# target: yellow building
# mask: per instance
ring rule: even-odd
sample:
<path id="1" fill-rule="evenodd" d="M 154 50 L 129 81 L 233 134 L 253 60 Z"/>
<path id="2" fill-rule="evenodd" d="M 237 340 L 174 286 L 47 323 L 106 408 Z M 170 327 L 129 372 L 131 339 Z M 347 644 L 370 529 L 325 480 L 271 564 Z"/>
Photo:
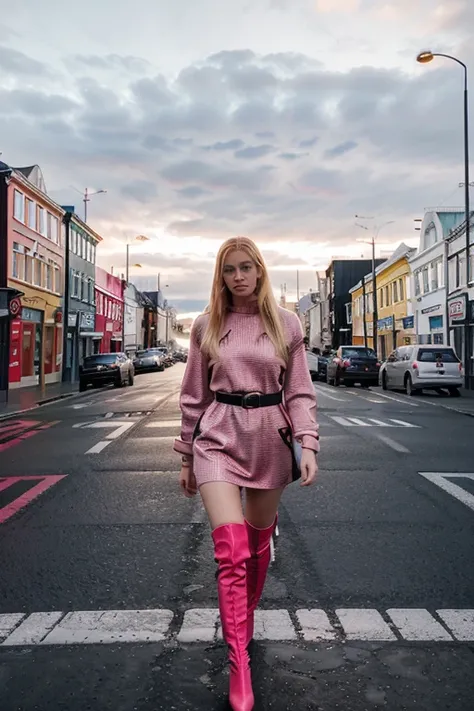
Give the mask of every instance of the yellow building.
<path id="1" fill-rule="evenodd" d="M 402 243 L 388 260 L 376 268 L 377 306 L 377 353 L 381 359 L 385 359 L 391 351 L 400 346 L 415 343 L 416 339 L 411 301 L 410 274 L 409 258 L 414 254 L 415 250 Z M 367 346 L 373 348 L 373 294 L 372 273 L 364 278 L 365 286 L 362 281 L 355 285 L 351 291 L 352 303 L 352 326 L 353 332 L 352 341 L 353 345 L 363 345 L 367 340 Z M 364 320 L 366 325 L 364 333 Z"/>

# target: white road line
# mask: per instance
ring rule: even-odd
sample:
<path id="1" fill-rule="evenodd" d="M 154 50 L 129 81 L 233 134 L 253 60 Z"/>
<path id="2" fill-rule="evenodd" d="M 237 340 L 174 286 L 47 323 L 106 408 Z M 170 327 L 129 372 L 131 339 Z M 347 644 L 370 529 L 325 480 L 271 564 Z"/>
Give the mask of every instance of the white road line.
<path id="1" fill-rule="evenodd" d="M 219 622 L 219 609 L 203 608 L 205 609 L 192 609 L 185 611 L 183 623 L 177 637 L 177 641 L 185 643 L 194 642 L 209 642 L 215 639 Z"/>
<path id="2" fill-rule="evenodd" d="M 113 412 L 109 412 L 105 414 L 105 419 L 109 419 L 113 417 L 114 413 Z"/>
<path id="3" fill-rule="evenodd" d="M 26 646 L 38 644 L 44 639 L 49 632 L 53 629 L 63 616 L 63 612 L 40 612 L 31 614 L 8 636 L 8 646 Z"/>
<path id="4" fill-rule="evenodd" d="M 336 639 L 336 633 L 332 625 L 326 612 L 321 609 L 301 609 L 296 612 L 297 618 L 301 627 L 303 636 L 306 641 L 332 640 Z"/>
<path id="5" fill-rule="evenodd" d="M 0 642 L 7 638 L 17 626 L 23 619 L 26 615 L 23 613 L 10 613 L 6 614 L 0 614 Z"/>
<path id="6" fill-rule="evenodd" d="M 100 441 L 97 443 L 95 445 L 85 452 L 85 454 L 98 454 L 104 450 L 111 442 L 110 440 L 106 441 Z"/>
<path id="7" fill-rule="evenodd" d="M 474 641 L 474 609 L 468 610 L 437 610 L 436 612 L 450 630 L 455 638 L 460 641 Z"/>
<path id="8" fill-rule="evenodd" d="M 351 427 L 356 426 L 354 423 L 343 417 L 335 416 L 330 416 L 332 420 L 336 421 L 339 424 L 346 427 Z"/>
<path id="9" fill-rule="evenodd" d="M 133 642 L 152 642 L 164 640 L 173 617 L 173 613 L 169 610 L 157 609 L 159 610 L 134 610 L 70 612 L 63 619 L 45 638 L 40 644 L 103 644 Z"/>
<path id="10" fill-rule="evenodd" d="M 385 393 L 377 393 L 377 397 L 380 397 L 385 398 L 389 400 L 395 401 L 395 402 L 414 407 L 419 407 L 419 405 L 407 399 L 401 399 L 386 395 Z M 428 404 L 432 404 L 434 403 L 430 403 Z"/>
<path id="11" fill-rule="evenodd" d="M 383 427 L 393 427 L 393 425 L 389 424 L 389 421 L 385 422 L 378 419 L 372 418 L 368 418 L 368 420 L 378 426 Z"/>
<path id="12" fill-rule="evenodd" d="M 324 389 L 320 388 L 315 388 L 317 394 L 318 394 L 332 400 L 340 402 L 344 402 L 347 403 L 348 401 L 347 399 L 336 397 L 327 393 Z"/>
<path id="13" fill-rule="evenodd" d="M 112 644 L 156 642 L 175 635 L 169 630 L 174 617 L 173 611 L 165 609 L 49 612 L 0 614 L 0 646 L 36 646 L 78 644 Z M 398 641 L 394 629 L 407 641 L 443 642 L 456 640 L 460 642 L 474 642 L 474 609 L 442 609 L 435 612 L 446 626 L 446 630 L 427 609 L 397 608 L 386 610 L 393 623 L 389 625 L 377 609 L 340 608 L 335 611 L 341 625 L 332 625 L 327 611 L 318 609 L 295 611 L 305 641 L 346 639 L 359 641 L 390 642 Z M 219 623 L 219 611 L 215 608 L 198 608 L 185 611 L 183 622 L 175 637 L 179 643 L 211 642 L 222 635 Z M 260 610 L 255 614 L 255 635 L 256 639 L 277 641 L 296 640 L 298 636 L 288 610 Z"/>
<path id="14" fill-rule="evenodd" d="M 373 425 L 371 425 L 367 422 L 361 419 L 354 417 L 349 417 L 348 420 L 353 423 L 359 426 L 369 427 Z"/>
<path id="15" fill-rule="evenodd" d="M 374 399 L 370 398 L 363 398 L 365 399 L 369 402 L 377 404 L 383 404 L 385 403 L 381 400 Z"/>
<path id="16" fill-rule="evenodd" d="M 403 637 L 408 641 L 452 641 L 452 637 L 442 625 L 434 619 L 432 615 L 425 609 L 388 609 L 387 613 L 393 621 Z"/>
<path id="17" fill-rule="evenodd" d="M 118 438 L 136 424 L 136 422 L 129 422 L 121 423 L 115 423 L 119 425 L 117 429 L 107 435 L 106 440 L 114 440 Z"/>
<path id="18" fill-rule="evenodd" d="M 397 452 L 409 454 L 410 450 L 403 445 L 397 442 L 391 438 L 385 435 L 376 432 L 375 436 L 380 440 Z"/>
<path id="19" fill-rule="evenodd" d="M 174 420 L 158 421 L 150 422 L 145 425 L 146 428 L 162 428 L 181 427 L 181 419 L 176 419 Z"/>
<path id="20" fill-rule="evenodd" d="M 451 495 L 469 508 L 474 511 L 474 495 L 448 480 L 454 478 L 466 478 L 474 481 L 474 473 L 451 473 L 429 472 L 419 472 L 419 474 Z"/>
<path id="21" fill-rule="evenodd" d="M 353 640 L 366 640 L 391 641 L 396 640 L 396 637 L 388 625 L 377 610 L 373 609 L 336 609 L 336 613 L 342 625 L 348 639 Z"/>
<path id="22" fill-rule="evenodd" d="M 396 423 L 401 426 L 408 428 L 419 428 L 419 426 L 412 423 L 410 423 L 396 419 L 391 418 L 390 421 Z"/>

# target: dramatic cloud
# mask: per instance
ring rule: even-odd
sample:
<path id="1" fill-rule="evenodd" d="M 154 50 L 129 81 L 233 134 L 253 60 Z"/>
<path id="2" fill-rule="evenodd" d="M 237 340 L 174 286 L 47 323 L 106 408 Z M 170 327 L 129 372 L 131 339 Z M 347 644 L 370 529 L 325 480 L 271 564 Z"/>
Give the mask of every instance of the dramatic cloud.
<path id="1" fill-rule="evenodd" d="M 416 65 L 416 53 L 425 46 L 474 62 L 472 35 L 474 4 L 468 0 L 383 0 L 254 0 L 250 0 L 158 3 L 146 0 L 131 32 L 127 0 L 116 0 L 113 23 L 107 10 L 88 0 L 59 17 L 51 0 L 32 6 L 27 27 L 18 4 L 12 4 L 0 32 L 0 117 L 2 159 L 14 165 L 41 164 L 52 199 L 80 207 L 84 188 L 108 191 L 91 199 L 88 219 L 106 237 L 100 249 L 104 265 L 123 269 L 123 241 L 141 233 L 152 238 L 136 259 L 144 266 L 136 278 L 153 280 L 160 262 L 187 303 L 194 288 L 204 300 L 213 261 L 206 256 L 225 238 L 236 233 L 252 235 L 272 256 L 272 270 L 283 269 L 275 284 L 295 284 L 294 273 L 323 267 L 334 254 L 361 255 L 353 216 L 357 213 L 395 222 L 386 232 L 387 243 L 414 241 L 413 218 L 422 216 L 425 205 L 462 203 L 462 93 L 462 68 L 441 58 L 425 66 Z M 31 28 L 41 27 L 41 42 Z"/>

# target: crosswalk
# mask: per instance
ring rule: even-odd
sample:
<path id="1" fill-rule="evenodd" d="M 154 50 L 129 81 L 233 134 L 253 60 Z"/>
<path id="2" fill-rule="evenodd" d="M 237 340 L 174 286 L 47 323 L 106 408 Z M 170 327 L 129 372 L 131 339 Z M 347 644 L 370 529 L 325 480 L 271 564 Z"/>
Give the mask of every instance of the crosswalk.
<path id="1" fill-rule="evenodd" d="M 222 638 L 218 608 L 195 608 L 181 613 L 165 609 L 77 611 L 67 612 L 54 611 L 46 612 L 0 614 L 0 647 L 141 643 L 173 640 L 179 643 L 214 642 Z M 326 641 L 343 642 L 347 641 L 390 642 L 404 641 L 417 642 L 474 642 L 474 609 L 439 609 L 430 611 L 422 608 L 392 608 L 381 612 L 374 608 L 338 608 L 333 610 L 315 609 L 287 609 L 257 610 L 255 620 L 255 639 L 265 641 L 304 641 L 309 642 Z"/>
<path id="2" fill-rule="evenodd" d="M 347 427 L 389 427 L 420 428 L 420 426 L 406 421 L 392 418 L 383 419 L 367 417 L 355 417 L 328 415 L 329 418 L 338 424 Z"/>

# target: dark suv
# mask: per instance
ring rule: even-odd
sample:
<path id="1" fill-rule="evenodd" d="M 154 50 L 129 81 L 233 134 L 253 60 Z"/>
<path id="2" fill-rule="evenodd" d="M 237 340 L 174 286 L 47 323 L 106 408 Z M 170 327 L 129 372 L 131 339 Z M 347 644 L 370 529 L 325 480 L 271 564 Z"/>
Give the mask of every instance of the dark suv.
<path id="1" fill-rule="evenodd" d="M 133 385 L 134 381 L 134 367 L 132 361 L 123 353 L 105 353 L 85 357 L 82 366 L 80 366 L 80 375 L 79 390 L 84 391 L 90 383 L 95 387 L 101 386 L 102 384 L 113 383 L 115 387 L 120 387 L 126 384 Z"/>
<path id="2" fill-rule="evenodd" d="M 371 348 L 367 348 L 363 346 L 342 346 L 338 350 L 335 356 L 328 361 L 327 368 L 327 383 L 336 386 L 343 384 L 347 386 L 353 386 L 357 382 L 364 387 L 371 386 L 377 386 L 379 374 L 380 364 L 375 353 Z"/>

